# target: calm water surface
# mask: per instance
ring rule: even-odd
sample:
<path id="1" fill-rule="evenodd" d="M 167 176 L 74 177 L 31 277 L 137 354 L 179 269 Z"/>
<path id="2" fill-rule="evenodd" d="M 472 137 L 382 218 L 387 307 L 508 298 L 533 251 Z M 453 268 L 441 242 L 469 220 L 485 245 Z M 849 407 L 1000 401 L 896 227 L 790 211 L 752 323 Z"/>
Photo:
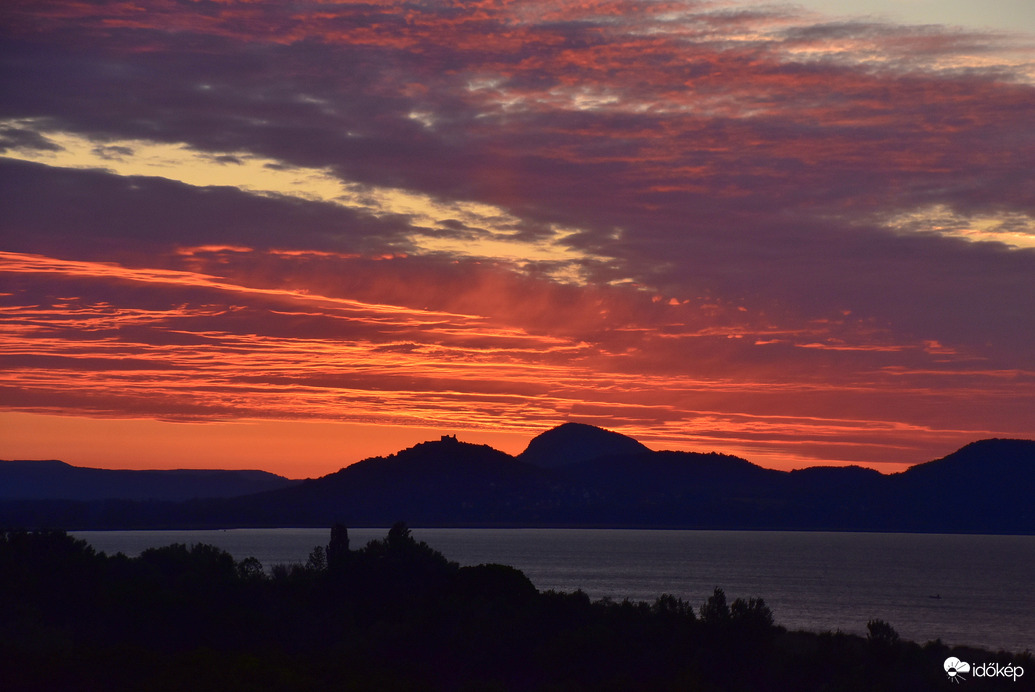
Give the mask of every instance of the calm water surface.
<path id="1" fill-rule="evenodd" d="M 542 529 L 428 529 L 413 529 L 413 535 L 460 564 L 502 563 L 520 568 L 540 590 L 584 591 L 592 598 L 653 600 L 662 593 L 672 593 L 699 606 L 719 586 L 729 597 L 763 597 L 773 611 L 776 621 L 789 629 L 834 630 L 864 634 L 866 621 L 877 617 L 887 621 L 905 638 L 924 643 L 937 637 L 950 644 L 966 644 L 1014 651 L 1035 650 L 1035 599 L 1030 588 L 1035 581 L 1035 536 L 1004 536 L 794 532 Z M 328 529 L 236 529 L 223 531 L 134 531 L 74 532 L 99 550 L 136 556 L 146 548 L 177 543 L 209 543 L 227 550 L 237 559 L 256 556 L 267 568 L 274 564 L 304 562 L 312 547 L 328 543 Z M 385 536 L 388 529 L 349 529 L 353 549 Z"/>

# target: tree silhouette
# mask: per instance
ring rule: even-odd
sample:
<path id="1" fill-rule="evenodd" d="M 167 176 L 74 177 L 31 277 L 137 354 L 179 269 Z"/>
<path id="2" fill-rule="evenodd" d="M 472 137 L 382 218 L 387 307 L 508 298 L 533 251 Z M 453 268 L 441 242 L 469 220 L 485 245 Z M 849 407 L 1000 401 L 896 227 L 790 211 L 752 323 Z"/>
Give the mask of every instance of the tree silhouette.
<path id="1" fill-rule="evenodd" d="M 324 546 L 315 546 L 309 554 L 306 565 L 306 570 L 316 573 L 322 572 L 327 569 L 327 560 Z"/>
<path id="2" fill-rule="evenodd" d="M 651 607 L 651 611 L 656 614 L 664 616 L 666 615 L 694 620 L 695 618 L 693 606 L 689 603 L 671 594 L 665 593 L 658 597 L 655 602 Z"/>
<path id="3" fill-rule="evenodd" d="M 390 529 L 387 538 L 387 546 L 389 550 L 404 550 L 412 546 L 415 542 L 408 527 L 405 522 L 396 522 Z"/>
<path id="4" fill-rule="evenodd" d="M 330 541 L 327 546 L 326 551 L 326 559 L 328 570 L 335 575 L 341 575 L 345 570 L 349 557 L 350 545 L 347 527 L 339 523 L 335 523 L 331 528 L 331 532 Z"/>
<path id="5" fill-rule="evenodd" d="M 261 561 L 254 557 L 248 557 L 238 563 L 237 568 L 239 576 L 246 581 L 255 581 L 263 579 L 265 574 Z"/>
<path id="6" fill-rule="evenodd" d="M 705 623 L 711 625 L 721 625 L 729 622 L 731 618 L 731 613 L 723 589 L 716 587 L 714 591 L 705 604 L 701 606 L 700 612 L 701 620 Z"/>
<path id="7" fill-rule="evenodd" d="M 750 598 L 746 600 L 737 597 L 730 607 L 730 617 L 732 621 L 748 628 L 757 629 L 766 629 L 773 626 L 774 620 L 772 612 L 762 598 Z"/>
<path id="8" fill-rule="evenodd" d="M 891 625 L 885 621 L 880 619 L 874 619 L 867 622 L 867 640 L 874 644 L 881 646 L 892 646 L 898 643 L 899 639 L 899 635 Z"/>

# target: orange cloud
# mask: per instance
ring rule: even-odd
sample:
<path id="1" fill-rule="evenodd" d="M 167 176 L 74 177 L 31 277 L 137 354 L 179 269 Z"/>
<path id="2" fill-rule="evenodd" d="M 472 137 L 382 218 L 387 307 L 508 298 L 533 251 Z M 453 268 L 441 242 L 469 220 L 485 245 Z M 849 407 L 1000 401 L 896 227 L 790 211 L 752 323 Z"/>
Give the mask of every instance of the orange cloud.
<path id="1" fill-rule="evenodd" d="M 351 283 L 331 287 L 319 263 L 332 260 L 337 271 L 354 260 L 362 280 L 365 259 L 211 248 L 187 255 L 193 263 L 204 257 L 225 271 L 222 279 L 202 271 L 135 269 L 112 264 L 2 253 L 0 269 L 24 281 L 45 281 L 47 301 L 25 304 L 19 291 L 7 294 L 0 314 L 10 327 L 0 342 L 5 366 L 0 381 L 9 409 L 44 414 L 75 412 L 104 417 L 139 416 L 188 421 L 251 419 L 331 421 L 439 429 L 534 431 L 571 416 L 624 430 L 658 446 L 698 449 L 728 448 L 784 466 L 803 464 L 808 455 L 787 454 L 786 444 L 832 459 L 856 461 L 876 449 L 886 456 L 919 430 L 933 433 L 908 406 L 894 403 L 912 381 L 912 397 L 953 398 L 969 388 L 947 389 L 942 377 L 930 389 L 920 381 L 929 374 L 903 368 L 859 377 L 856 369 L 802 376 L 816 361 L 794 355 L 821 345 L 808 340 L 838 327 L 838 343 L 825 348 L 848 357 L 903 353 L 912 364 L 953 355 L 929 345 L 846 343 L 846 325 L 827 324 L 794 331 L 753 330 L 750 321 L 718 327 L 716 310 L 652 299 L 644 293 L 566 288 L 477 265 L 448 291 L 449 273 L 424 275 L 408 267 L 393 288 L 389 273 L 379 268 L 380 283 L 353 294 Z M 300 263 L 297 289 L 272 289 L 246 280 L 256 256 L 266 263 Z M 951 432 L 941 427 L 938 439 L 973 436 L 973 427 Z M 776 333 L 785 338 L 759 347 L 753 342 Z M 734 309 L 720 319 L 742 318 L 746 312 Z M 987 375 L 975 373 L 988 396 Z"/>

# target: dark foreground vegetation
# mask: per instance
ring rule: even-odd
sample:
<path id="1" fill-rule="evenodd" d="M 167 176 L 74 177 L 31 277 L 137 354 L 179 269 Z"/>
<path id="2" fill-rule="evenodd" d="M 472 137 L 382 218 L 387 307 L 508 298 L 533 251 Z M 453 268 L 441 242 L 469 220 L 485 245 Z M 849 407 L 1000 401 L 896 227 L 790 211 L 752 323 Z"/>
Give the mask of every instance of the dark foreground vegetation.
<path id="1" fill-rule="evenodd" d="M 0 532 L 0 690 L 192 690 L 702 690 L 942 690 L 954 687 L 942 667 L 947 657 L 1025 668 L 1022 679 L 966 680 L 975 690 L 1032 689 L 1035 665 L 1031 657 L 901 641 L 888 623 L 872 621 L 867 637 L 830 633 L 789 632 L 773 623 L 772 614 L 761 599 L 728 600 L 719 588 L 699 609 L 669 595 L 650 603 L 590 601 L 584 593 L 539 592 L 519 570 L 497 564 L 462 568 L 411 536 L 404 524 L 396 524 L 386 538 L 351 551 L 345 527 L 335 526 L 328 546 L 315 548 L 305 565 L 275 566 L 267 572 L 255 559 L 238 560 L 210 545 L 176 545 L 148 550 L 136 558 L 105 555 L 60 531 Z"/>

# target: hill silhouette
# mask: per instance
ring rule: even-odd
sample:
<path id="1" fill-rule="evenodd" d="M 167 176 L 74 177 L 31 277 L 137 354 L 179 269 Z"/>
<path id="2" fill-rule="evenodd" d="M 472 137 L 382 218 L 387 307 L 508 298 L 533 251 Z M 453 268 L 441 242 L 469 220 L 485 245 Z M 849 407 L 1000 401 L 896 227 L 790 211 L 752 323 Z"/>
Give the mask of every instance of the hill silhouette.
<path id="1" fill-rule="evenodd" d="M 77 467 L 55 460 L 16 460 L 12 461 L 0 461 L 0 500 L 62 499 L 84 501 L 113 499 L 136 500 L 185 500 L 197 498 L 216 498 L 240 496 L 289 486 L 298 482 L 268 472 L 255 470 L 211 470 L 207 469 L 157 470 L 117 470 Z"/>
<path id="2" fill-rule="evenodd" d="M 647 447 L 630 437 L 591 425 L 569 422 L 554 428 L 535 437 L 518 457 L 521 461 L 546 468 L 556 468 L 606 456 L 636 454 L 650 451 Z"/>
<path id="3" fill-rule="evenodd" d="M 68 502 L 57 499 L 0 501 L 0 525 L 82 528 L 278 526 L 328 526 L 338 522 L 353 526 L 385 526 L 402 517 L 413 525 L 446 526 L 663 527 L 668 528 L 951 532 L 1035 534 L 1035 442 L 1026 440 L 983 440 L 944 457 L 889 476 L 860 467 L 825 467 L 786 472 L 763 468 L 741 458 L 723 454 L 648 450 L 633 439 L 588 426 L 566 424 L 536 438 L 517 458 L 487 446 L 464 443 L 449 435 L 387 456 L 367 459 L 326 476 L 255 494 L 180 502 Z"/>
<path id="4" fill-rule="evenodd" d="M 445 435 L 441 440 L 421 443 L 392 455 L 367 459 L 320 478 L 307 480 L 294 487 L 236 499 L 230 507 L 248 515 L 259 512 L 267 518 L 267 522 L 290 521 L 321 525 L 329 516 L 348 516 L 354 519 L 354 525 L 383 522 L 387 516 L 420 516 L 425 523 L 490 523 L 517 519 L 516 510 L 545 489 L 542 471 L 490 446 L 465 443 Z"/>
<path id="5" fill-rule="evenodd" d="M 1035 440 L 988 439 L 972 443 L 943 458 L 913 467 L 888 479 L 891 487 L 887 503 L 881 510 L 891 523 L 907 523 L 916 531 L 942 530 L 947 531 L 999 532 L 1001 526 L 1016 526 L 1021 533 L 1033 533 L 1035 521 Z M 907 517 L 903 507 L 910 508 Z"/>

